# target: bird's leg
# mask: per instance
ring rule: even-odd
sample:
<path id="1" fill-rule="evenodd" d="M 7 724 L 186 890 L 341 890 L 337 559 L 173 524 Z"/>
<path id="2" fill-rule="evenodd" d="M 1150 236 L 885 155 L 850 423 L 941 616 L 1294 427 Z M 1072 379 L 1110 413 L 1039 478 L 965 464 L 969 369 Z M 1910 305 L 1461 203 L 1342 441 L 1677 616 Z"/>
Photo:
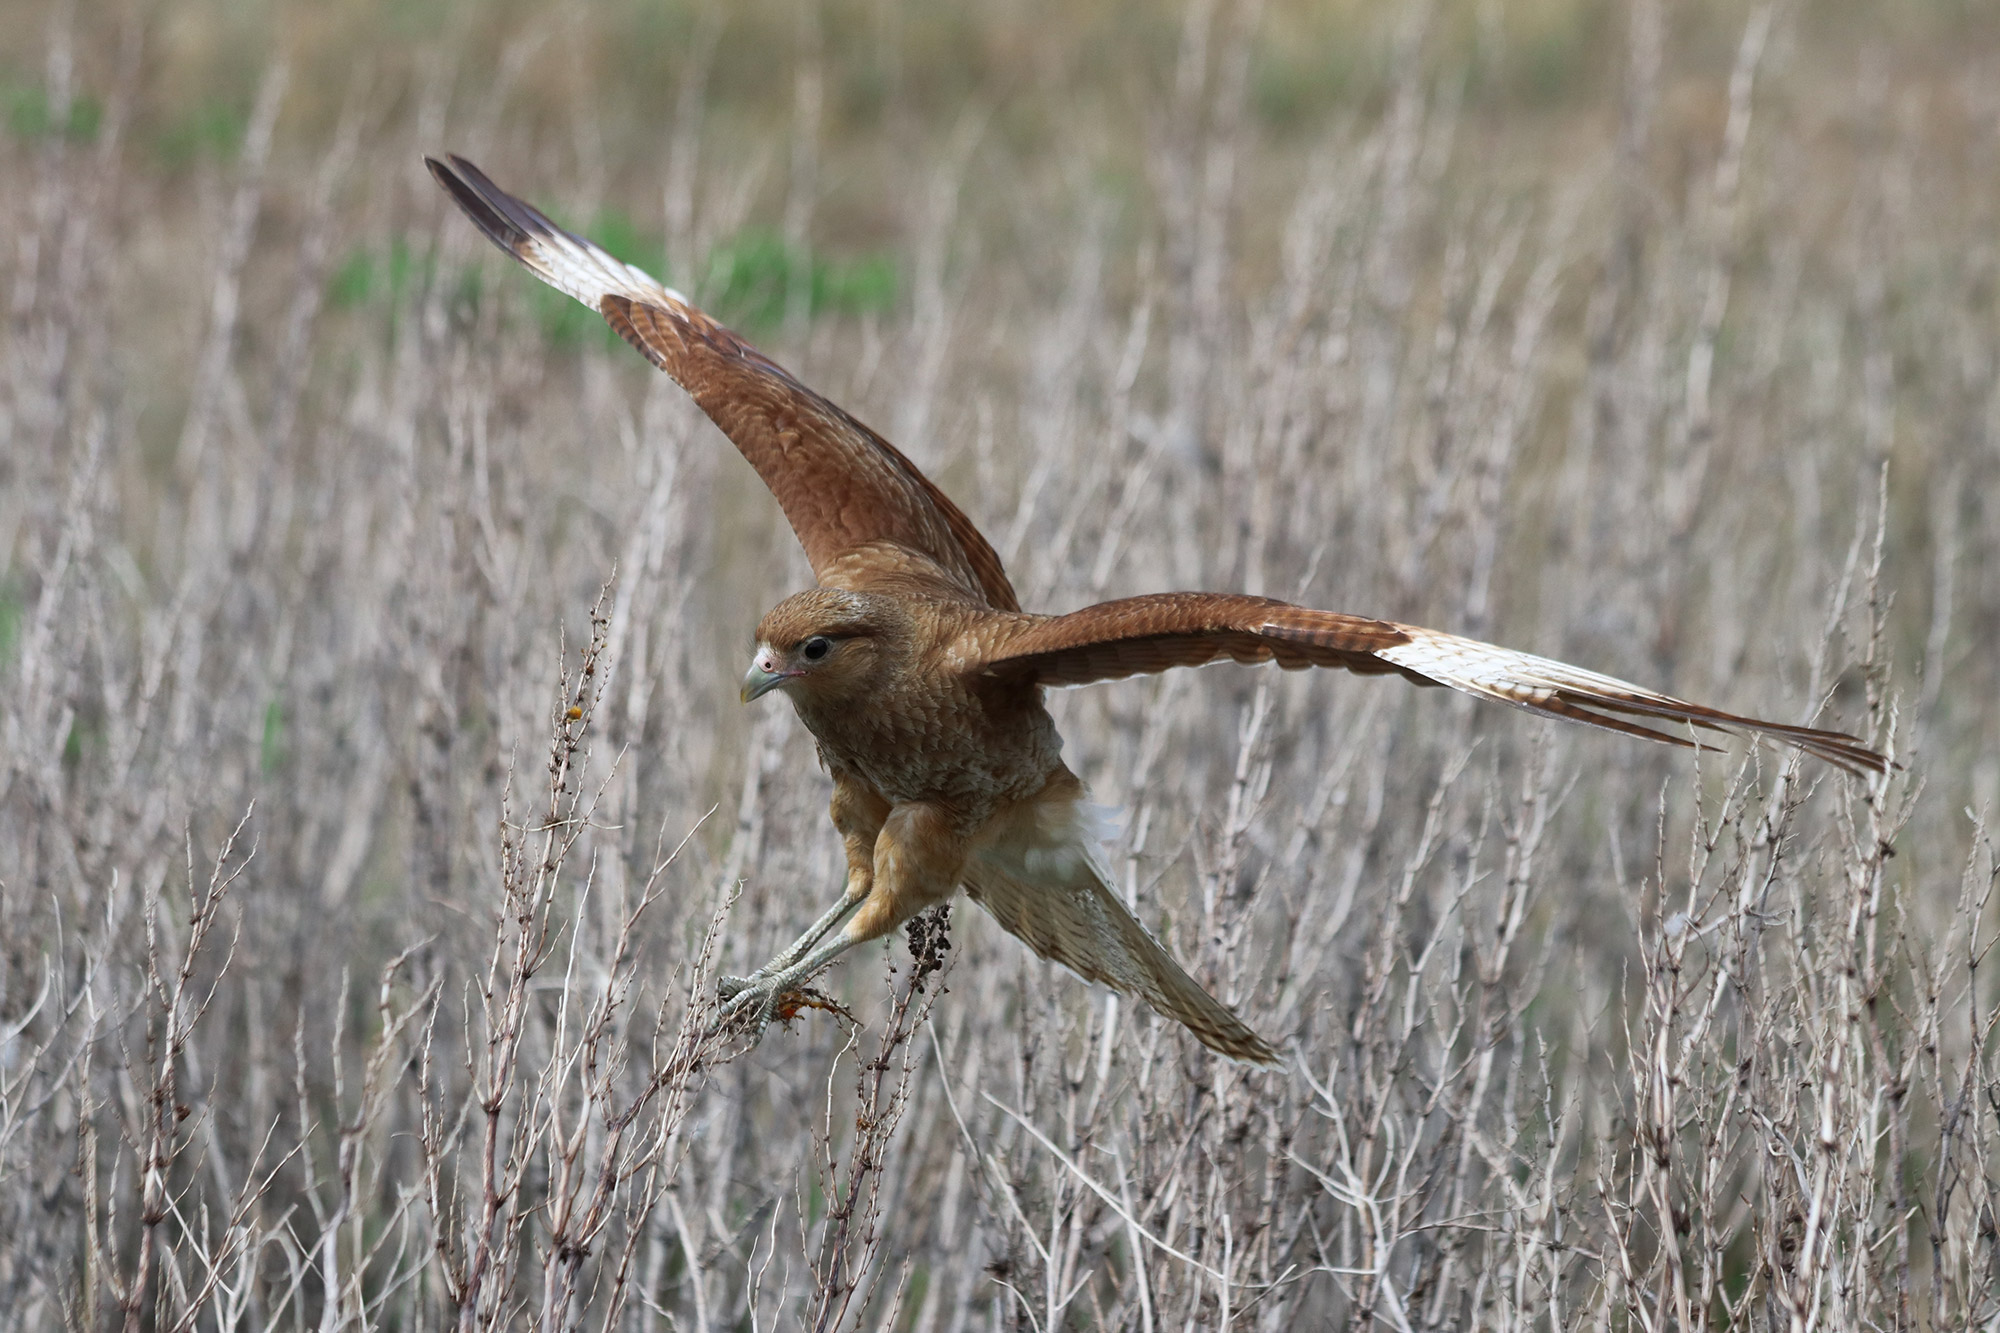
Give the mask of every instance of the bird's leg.
<path id="1" fill-rule="evenodd" d="M 892 807 L 877 792 L 844 773 L 836 773 L 829 817 L 842 836 L 848 871 L 843 897 L 794 942 L 748 978 L 722 977 L 717 989 L 725 1000 L 790 968 L 808 955 L 830 932 L 842 925 L 868 896 L 873 883 L 875 844 Z"/>
<path id="2" fill-rule="evenodd" d="M 845 917 L 844 929 L 808 948 L 796 962 L 768 969 L 728 992 L 717 1022 L 747 1019 L 752 1023 L 754 1036 L 760 1036 L 789 993 L 796 992 L 848 948 L 885 935 L 922 910 L 950 898 L 963 874 L 969 841 L 952 814 L 939 807 L 912 803 L 893 808 L 875 841 L 870 888 L 865 897 L 845 902 L 822 922 L 838 913 Z"/>
<path id="3" fill-rule="evenodd" d="M 819 918 L 803 935 L 748 977 L 723 976 L 718 982 L 719 993 L 727 1001 L 749 987 L 782 973 L 800 961 L 831 932 L 845 922 L 860 905 L 862 898 L 843 894 L 843 898 Z"/>

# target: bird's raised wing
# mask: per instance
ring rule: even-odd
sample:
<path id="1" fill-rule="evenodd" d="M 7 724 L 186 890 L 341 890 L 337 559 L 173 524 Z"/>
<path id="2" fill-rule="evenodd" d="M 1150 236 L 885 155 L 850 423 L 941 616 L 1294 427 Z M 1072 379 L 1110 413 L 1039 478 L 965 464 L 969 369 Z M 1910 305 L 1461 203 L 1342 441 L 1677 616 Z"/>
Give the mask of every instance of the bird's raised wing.
<path id="1" fill-rule="evenodd" d="M 881 571 L 938 573 L 998 610 L 1015 610 L 1019 604 L 996 554 L 969 520 L 901 452 L 651 276 L 556 225 L 535 209 L 504 192 L 467 160 L 452 155 L 447 162 L 425 159 L 435 178 L 482 231 L 543 281 L 601 313 L 618 333 L 683 387 L 744 455 L 779 502 L 820 580 L 854 588 Z"/>
<path id="2" fill-rule="evenodd" d="M 1886 771 L 1887 759 L 1847 734 L 1742 717 L 1688 702 L 1560 662 L 1433 630 L 1300 607 L 1271 599 L 1229 594 L 1169 593 L 1112 601 L 1056 617 L 1002 617 L 971 632 L 959 655 L 967 671 L 994 676 L 1025 675 L 1046 686 L 1070 686 L 1221 661 L 1276 662 L 1285 668 L 1335 667 L 1366 674 L 1399 674 L 1419 684 L 1440 685 L 1541 713 L 1683 746 L 1697 744 L 1693 737 L 1640 724 L 1637 719 L 1784 742 L 1850 771 Z"/>

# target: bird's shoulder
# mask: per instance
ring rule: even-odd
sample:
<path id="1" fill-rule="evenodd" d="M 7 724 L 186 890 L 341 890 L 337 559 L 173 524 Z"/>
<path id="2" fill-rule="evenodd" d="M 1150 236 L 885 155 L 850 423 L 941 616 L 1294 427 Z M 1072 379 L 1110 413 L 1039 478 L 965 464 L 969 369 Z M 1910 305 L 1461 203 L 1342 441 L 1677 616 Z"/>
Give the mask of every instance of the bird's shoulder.
<path id="1" fill-rule="evenodd" d="M 939 613 L 994 611 L 987 597 L 930 556 L 897 542 L 884 540 L 861 544 L 831 560 L 816 578 L 820 586 L 893 599 L 915 609 L 935 608 Z"/>
<path id="2" fill-rule="evenodd" d="M 951 632 L 937 644 L 937 666 L 940 670 L 969 681 L 987 681 L 993 676 L 986 666 L 1002 646 L 1050 617 L 1025 612 L 996 610 L 982 606 L 951 617 Z"/>

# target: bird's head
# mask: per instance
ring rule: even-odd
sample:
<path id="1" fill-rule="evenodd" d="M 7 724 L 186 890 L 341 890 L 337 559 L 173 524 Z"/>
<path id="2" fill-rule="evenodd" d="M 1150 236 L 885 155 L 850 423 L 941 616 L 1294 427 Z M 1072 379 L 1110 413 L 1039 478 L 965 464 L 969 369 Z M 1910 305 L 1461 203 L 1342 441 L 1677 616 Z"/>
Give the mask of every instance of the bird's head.
<path id="1" fill-rule="evenodd" d="M 775 689 L 784 689 L 799 703 L 829 704 L 865 697 L 888 653 L 887 642 L 899 622 L 894 608 L 877 597 L 837 589 L 817 588 L 786 599 L 770 611 L 758 625 L 756 652 L 742 683 L 741 698 L 746 703 Z"/>

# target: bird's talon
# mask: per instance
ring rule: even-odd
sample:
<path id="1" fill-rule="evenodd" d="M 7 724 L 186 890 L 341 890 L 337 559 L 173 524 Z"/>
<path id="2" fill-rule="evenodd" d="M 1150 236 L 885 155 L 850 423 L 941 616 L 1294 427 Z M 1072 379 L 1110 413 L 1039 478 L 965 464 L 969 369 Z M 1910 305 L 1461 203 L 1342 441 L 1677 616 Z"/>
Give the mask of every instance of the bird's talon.
<path id="1" fill-rule="evenodd" d="M 766 994 L 760 994 L 757 989 L 745 982 L 732 990 L 725 989 L 721 992 L 723 1001 L 718 1014 L 719 1018 L 725 1020 L 738 1018 L 756 1008 L 760 999 L 767 1007 L 771 998 Z"/>
<path id="2" fill-rule="evenodd" d="M 779 984 L 773 979 L 764 981 L 722 977 L 717 984 L 724 1001 L 716 1015 L 716 1029 L 733 1026 L 748 1030 L 753 1045 L 760 1039 L 773 1020 L 788 1024 L 806 1010 L 821 1010 L 854 1023 L 854 1016 L 847 1008 L 823 993 L 810 987 Z"/>

